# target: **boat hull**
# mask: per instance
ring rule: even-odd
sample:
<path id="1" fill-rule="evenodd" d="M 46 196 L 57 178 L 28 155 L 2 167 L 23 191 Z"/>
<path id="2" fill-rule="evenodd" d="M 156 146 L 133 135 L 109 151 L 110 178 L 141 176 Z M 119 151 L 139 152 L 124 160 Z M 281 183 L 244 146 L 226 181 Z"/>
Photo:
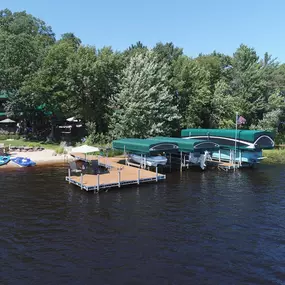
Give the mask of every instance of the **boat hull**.
<path id="1" fill-rule="evenodd" d="M 28 158 L 20 157 L 14 157 L 16 158 L 12 158 L 11 161 L 18 165 L 22 167 L 28 167 L 35 166 L 36 164 L 35 162 Z"/>
<path id="2" fill-rule="evenodd" d="M 10 157 L 8 156 L 0 156 L 0 166 L 5 165 L 10 161 Z"/>
<path id="3" fill-rule="evenodd" d="M 253 164 L 259 163 L 263 158 L 262 156 L 262 152 L 261 150 L 251 151 L 241 150 L 243 151 L 237 151 L 236 156 L 236 158 L 234 158 L 234 151 L 230 150 L 221 149 L 220 152 L 216 151 L 212 153 L 212 158 L 216 160 L 220 160 L 229 162 L 230 161 L 234 161 L 242 163 Z"/>
<path id="4" fill-rule="evenodd" d="M 144 164 L 144 163 L 148 166 L 152 167 L 153 166 L 155 167 L 159 165 L 166 165 L 167 161 L 167 158 L 163 156 L 153 156 L 147 157 L 145 158 L 139 155 L 132 154 L 128 157 L 133 161 L 140 164 Z"/>

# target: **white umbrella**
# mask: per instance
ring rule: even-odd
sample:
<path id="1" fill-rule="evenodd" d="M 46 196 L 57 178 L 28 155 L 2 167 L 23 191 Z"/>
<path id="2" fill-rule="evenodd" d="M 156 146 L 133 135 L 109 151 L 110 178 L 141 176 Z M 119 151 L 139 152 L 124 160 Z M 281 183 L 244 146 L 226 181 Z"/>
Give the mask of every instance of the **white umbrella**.
<path id="1" fill-rule="evenodd" d="M 86 145 L 81 145 L 83 146 L 76 147 L 71 149 L 71 152 L 74 153 L 80 153 L 85 154 L 85 159 L 86 161 L 86 156 L 88 153 L 97 152 L 101 150 L 97 147 L 90 146 Z"/>
<path id="2" fill-rule="evenodd" d="M 5 119 L 0 121 L 0 123 L 15 123 L 15 121 L 8 118 Z"/>
<path id="3" fill-rule="evenodd" d="M 72 148 L 71 152 L 78 153 L 82 153 L 86 154 L 89 153 L 101 151 L 100 150 L 98 147 L 89 146 L 87 145 L 83 145 L 81 146 Z"/>

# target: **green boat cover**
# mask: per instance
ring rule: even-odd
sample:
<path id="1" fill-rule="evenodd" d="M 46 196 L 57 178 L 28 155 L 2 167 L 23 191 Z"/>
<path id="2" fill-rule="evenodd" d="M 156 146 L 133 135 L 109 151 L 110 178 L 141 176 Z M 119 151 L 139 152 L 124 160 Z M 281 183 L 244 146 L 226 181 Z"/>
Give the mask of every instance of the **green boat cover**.
<path id="1" fill-rule="evenodd" d="M 183 129 L 181 132 L 181 137 L 187 137 L 192 136 L 190 137 L 201 136 L 207 136 L 210 140 L 211 138 L 212 137 L 222 137 L 231 138 L 235 139 L 236 134 L 236 130 L 234 129 Z M 266 135 L 264 136 L 268 136 L 273 139 L 274 137 L 274 133 L 272 132 L 267 131 L 251 130 L 237 130 L 237 138 L 238 140 L 242 140 L 253 143 L 261 136 Z"/>
<path id="2" fill-rule="evenodd" d="M 172 142 L 164 142 L 166 141 L 161 142 L 156 140 L 148 139 L 125 138 L 125 139 L 114 140 L 112 143 L 113 149 L 125 150 L 123 151 L 139 154 L 149 155 L 153 155 L 158 154 L 164 152 L 168 153 L 173 152 L 177 152 L 178 150 L 178 146 L 176 143 Z"/>
<path id="3" fill-rule="evenodd" d="M 179 151 L 184 152 L 192 152 L 196 150 L 196 151 L 215 150 L 219 149 L 219 145 L 216 143 L 206 140 L 191 139 L 187 139 L 168 137 L 154 137 L 149 139 L 156 140 L 162 142 L 172 142 L 177 144 L 179 148 Z"/>

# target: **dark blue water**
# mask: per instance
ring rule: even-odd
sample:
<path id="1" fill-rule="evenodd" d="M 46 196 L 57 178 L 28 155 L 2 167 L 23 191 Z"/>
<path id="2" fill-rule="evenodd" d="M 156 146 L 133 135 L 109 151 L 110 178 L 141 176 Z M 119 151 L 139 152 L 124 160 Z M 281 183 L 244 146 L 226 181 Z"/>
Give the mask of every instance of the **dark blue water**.
<path id="1" fill-rule="evenodd" d="M 166 182 L 130 187 L 99 194 L 87 193 L 65 183 L 64 178 L 67 169 L 39 168 L 0 172 L 1 202 L 0 236 L 1 250 L 1 284 L 180 284 L 284 284 L 285 280 L 285 166 L 271 166 L 261 165 L 258 169 L 233 172 L 192 170 L 168 174 Z"/>

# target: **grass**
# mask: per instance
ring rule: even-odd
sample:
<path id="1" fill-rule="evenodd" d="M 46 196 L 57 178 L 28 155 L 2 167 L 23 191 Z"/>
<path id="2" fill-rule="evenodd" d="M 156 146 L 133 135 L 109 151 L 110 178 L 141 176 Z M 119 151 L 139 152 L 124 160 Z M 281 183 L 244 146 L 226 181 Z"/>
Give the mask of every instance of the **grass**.
<path id="1" fill-rule="evenodd" d="M 10 140 L 0 140 L 0 143 L 4 143 L 5 146 L 10 146 L 8 145 L 15 146 L 20 146 L 39 147 L 43 147 L 46 149 L 50 149 L 54 150 L 57 154 L 63 154 L 64 152 L 64 148 L 58 143 L 53 143 L 55 144 L 40 142 L 36 141 L 32 141 L 21 139 Z M 93 145 L 103 150 L 97 153 L 93 153 L 96 155 L 102 155 L 112 157 L 119 155 L 120 155 L 124 152 L 120 151 L 111 149 L 111 145 L 109 144 L 104 144 L 106 145 L 100 144 L 102 145 Z M 82 145 L 82 143 L 77 143 L 76 146 L 78 146 Z M 108 152 L 105 148 L 109 148 Z"/>
<path id="2" fill-rule="evenodd" d="M 266 159 L 265 158 L 264 163 L 281 164 L 285 164 L 285 149 L 275 149 L 271 150 L 263 150 L 263 156 L 267 158 Z"/>
<path id="3" fill-rule="evenodd" d="M 10 146 L 8 145 L 15 146 L 27 146 L 34 147 L 39 146 L 43 147 L 47 149 L 57 150 L 59 148 L 59 144 L 53 144 L 49 143 L 47 144 L 43 142 L 30 141 L 22 139 L 18 139 L 16 140 L 10 140 L 12 141 L 6 140 L 0 140 L 0 143 L 4 143 L 5 146 Z"/>

